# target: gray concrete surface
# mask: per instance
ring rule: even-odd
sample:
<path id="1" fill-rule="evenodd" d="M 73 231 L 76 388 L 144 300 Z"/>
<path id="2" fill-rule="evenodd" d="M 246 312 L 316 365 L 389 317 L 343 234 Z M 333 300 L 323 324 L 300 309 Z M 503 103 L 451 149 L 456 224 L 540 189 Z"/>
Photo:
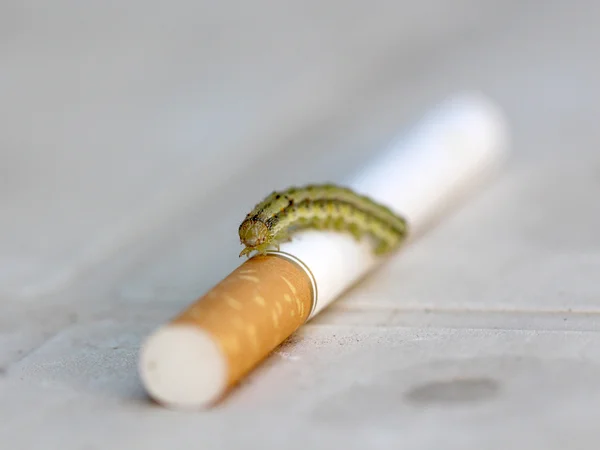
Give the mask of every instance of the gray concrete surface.
<path id="1" fill-rule="evenodd" d="M 598 2 L 426 1 L 415 3 L 386 1 L 230 2 L 53 2 L 8 0 L 0 4 L 0 335 L 0 439 L 2 449 L 228 449 L 232 448 L 459 449 L 598 449 L 598 406 L 600 402 L 600 126 L 600 93 L 596 43 L 600 41 Z M 217 409 L 190 415 L 168 411 L 146 401 L 134 367 L 142 337 L 181 309 L 239 263 L 235 228 L 249 205 L 275 185 L 335 178 L 354 168 L 443 97 L 461 89 L 480 89 L 506 110 L 513 127 L 513 153 L 505 171 L 484 190 L 390 264 L 366 280 L 281 347 Z"/>

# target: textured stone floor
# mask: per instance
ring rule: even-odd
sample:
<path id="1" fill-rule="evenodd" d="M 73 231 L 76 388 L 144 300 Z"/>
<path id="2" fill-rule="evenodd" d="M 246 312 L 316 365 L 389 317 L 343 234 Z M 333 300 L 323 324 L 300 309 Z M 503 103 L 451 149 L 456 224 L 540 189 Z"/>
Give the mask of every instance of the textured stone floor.
<path id="1" fill-rule="evenodd" d="M 386 1 L 224 2 L 55 2 L 7 0 L 0 5 L 0 449 L 318 449 L 597 449 L 599 440 L 600 366 L 600 68 L 597 56 L 599 3 L 591 1 L 424 1 L 412 3 Z M 512 154 L 503 172 L 467 203 L 285 343 L 216 409 L 195 414 L 168 411 L 148 402 L 136 375 L 139 341 L 239 264 L 236 227 L 249 206 L 273 186 L 335 178 L 353 170 L 445 96 L 466 89 L 482 90 L 504 108 L 512 127 Z"/>

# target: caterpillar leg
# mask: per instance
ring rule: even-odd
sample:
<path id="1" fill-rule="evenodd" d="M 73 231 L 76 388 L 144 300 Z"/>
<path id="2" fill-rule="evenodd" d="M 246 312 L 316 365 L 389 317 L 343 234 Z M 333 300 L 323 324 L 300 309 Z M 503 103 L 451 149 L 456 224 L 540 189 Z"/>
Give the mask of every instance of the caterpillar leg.
<path id="1" fill-rule="evenodd" d="M 349 224 L 347 228 L 347 229 L 356 240 L 359 241 L 362 237 L 362 233 L 358 225 L 354 224 Z"/>
<path id="2" fill-rule="evenodd" d="M 345 223 L 343 218 L 339 217 L 337 218 L 332 219 L 331 224 L 331 228 L 332 226 L 333 230 L 341 232 L 342 231 L 346 228 Z"/>
<path id="3" fill-rule="evenodd" d="M 377 243 L 374 249 L 374 253 L 379 256 L 383 255 L 389 251 L 390 249 L 389 245 L 385 242 L 383 241 L 379 241 L 381 242 Z"/>
<path id="4" fill-rule="evenodd" d="M 399 245 L 399 243 L 395 243 L 393 244 L 385 241 L 385 240 L 381 240 L 375 245 L 374 252 L 377 256 L 388 254 L 395 250 Z"/>
<path id="5" fill-rule="evenodd" d="M 275 236 L 271 245 L 279 252 L 281 244 L 288 242 L 291 242 L 291 237 L 289 233 L 287 232 L 283 232 Z"/>
<path id="6" fill-rule="evenodd" d="M 255 249 L 253 249 L 249 247 L 246 247 L 240 252 L 239 257 L 245 256 L 248 258 L 250 257 L 250 253 Z"/>
<path id="7" fill-rule="evenodd" d="M 247 247 L 242 250 L 239 255 L 239 257 L 246 256 L 250 258 L 252 252 L 256 252 L 256 255 L 264 255 L 269 248 L 275 245 L 278 249 L 278 244 L 274 244 L 266 243 L 262 244 L 255 247 Z"/>

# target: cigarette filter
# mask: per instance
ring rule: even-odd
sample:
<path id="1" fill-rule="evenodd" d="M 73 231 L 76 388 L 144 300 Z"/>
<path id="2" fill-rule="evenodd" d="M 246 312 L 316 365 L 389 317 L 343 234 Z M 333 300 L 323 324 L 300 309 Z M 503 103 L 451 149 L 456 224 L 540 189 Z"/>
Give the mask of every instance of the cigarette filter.
<path id="1" fill-rule="evenodd" d="M 150 396 L 165 406 L 178 409 L 195 409 L 213 405 L 298 328 L 321 311 L 385 259 L 374 254 L 368 242 L 358 241 L 348 234 L 319 230 L 307 230 L 293 234 L 293 239 L 281 245 L 280 250 L 249 259 L 183 312 L 149 336 L 141 350 L 139 365 L 140 376 Z M 479 95 L 463 94 L 452 98 L 435 108 L 404 137 L 394 142 L 372 163 L 344 181 L 344 185 L 385 205 L 407 220 L 409 227 L 409 240 L 417 236 L 443 214 L 449 204 L 471 192 L 501 161 L 508 144 L 507 126 L 501 112 L 487 99 Z"/>

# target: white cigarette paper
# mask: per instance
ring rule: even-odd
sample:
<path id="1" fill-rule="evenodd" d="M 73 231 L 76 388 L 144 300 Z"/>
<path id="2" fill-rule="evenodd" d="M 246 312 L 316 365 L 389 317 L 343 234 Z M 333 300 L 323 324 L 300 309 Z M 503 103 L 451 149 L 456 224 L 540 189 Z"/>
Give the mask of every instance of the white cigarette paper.
<path id="1" fill-rule="evenodd" d="M 506 153 L 508 142 L 508 129 L 506 121 L 499 109 L 488 99 L 480 95 L 468 93 L 452 97 L 427 114 L 411 131 L 391 144 L 372 164 L 345 180 L 345 185 L 389 207 L 409 221 L 409 239 L 423 231 L 431 221 L 443 213 L 449 200 L 455 201 L 470 194 L 486 176 L 496 169 Z M 308 267 L 317 287 L 316 305 L 309 319 L 313 317 L 337 298 L 348 288 L 378 265 L 382 261 L 374 256 L 369 242 L 358 242 L 350 235 L 336 232 L 307 230 L 295 234 L 292 241 L 281 245 L 280 251 L 295 256 Z"/>

